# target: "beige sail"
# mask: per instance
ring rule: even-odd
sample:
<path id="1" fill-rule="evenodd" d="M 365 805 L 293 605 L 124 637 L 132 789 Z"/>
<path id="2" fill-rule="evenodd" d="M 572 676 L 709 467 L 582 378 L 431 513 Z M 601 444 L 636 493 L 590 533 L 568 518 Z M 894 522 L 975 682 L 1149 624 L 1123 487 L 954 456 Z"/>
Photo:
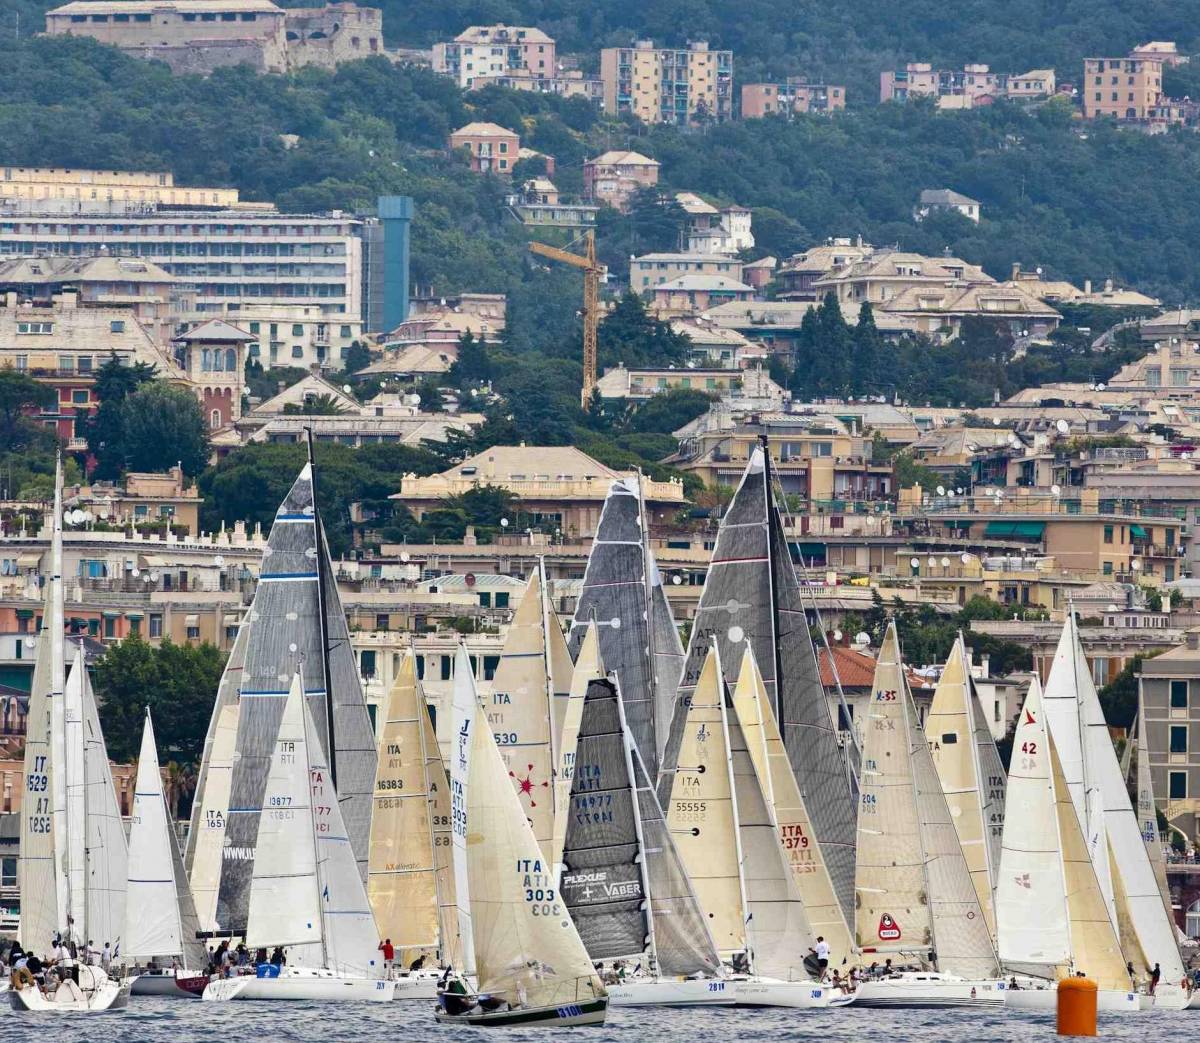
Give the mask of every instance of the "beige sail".
<path id="1" fill-rule="evenodd" d="M 479 711 L 474 729 L 467 799 L 467 869 L 479 992 L 502 997 L 515 1006 L 536 1006 L 573 1003 L 605 994 L 557 888 L 551 867 L 544 858 L 526 816 L 523 804 L 508 781 L 508 773 L 494 738 Z"/>
<path id="2" fill-rule="evenodd" d="M 450 966 L 461 969 L 463 965 L 461 937 L 459 933 L 452 850 L 452 806 L 450 785 L 433 724 L 422 694 L 422 744 L 425 756 L 425 773 L 429 788 L 428 798 L 433 831 L 435 884 L 438 908 L 438 928 L 442 960 Z"/>
<path id="3" fill-rule="evenodd" d="M 418 687 L 414 655 L 409 650 L 403 656 L 386 704 L 384 721 L 380 734 L 368 860 L 368 896 L 381 937 L 391 939 L 405 966 L 420 955 L 436 956 L 438 940 L 438 907 L 433 832 L 421 718 L 427 715 Z"/>
<path id="4" fill-rule="evenodd" d="M 555 778 L 556 808 L 566 809 L 570 802 L 570 794 L 578 736 L 588 684 L 593 679 L 606 677 L 599 649 L 599 634 L 594 620 L 588 625 L 578 658 L 573 667 L 569 688 L 569 696 L 564 713 L 560 735 L 558 768 Z M 561 870 L 568 815 L 560 814 L 555 816 L 552 844 L 551 862 L 557 877 Z"/>
<path id="5" fill-rule="evenodd" d="M 1047 729 L 1051 759 L 1067 901 L 1073 970 L 1083 972 L 1105 990 L 1127 991 L 1131 985 L 1118 937 L 1113 927 L 1105 901 L 1053 739 Z"/>
<path id="6" fill-rule="evenodd" d="M 824 937 L 831 950 L 831 965 L 838 966 L 852 951 L 852 939 L 814 833 L 804 800 L 789 762 L 752 650 L 747 645 L 733 695 L 735 714 L 745 736 L 748 750 L 774 816 L 795 884 L 814 935 Z"/>
<path id="7" fill-rule="evenodd" d="M 1167 915 L 1173 920 L 1173 912 L 1166 872 L 1165 846 L 1158 824 L 1157 808 L 1152 782 L 1149 747 L 1145 738 L 1146 732 L 1144 705 L 1139 699 L 1136 742 L 1129 743 L 1126 750 L 1136 754 L 1136 772 L 1137 818 L 1143 841 Z M 1126 770 L 1122 778 L 1129 776 Z"/>
<path id="8" fill-rule="evenodd" d="M 863 952 L 927 952 L 932 946 L 932 928 L 911 760 L 909 707 L 894 623 L 888 628 L 877 663 L 863 734 L 856 876 L 856 944 Z"/>
<path id="9" fill-rule="evenodd" d="M 925 734 L 937 773 L 989 933 L 995 938 L 996 923 L 989 860 L 989 825 L 984 819 L 980 772 L 974 739 L 970 689 L 960 636 L 953 646 L 936 689 L 925 726 Z"/>
<path id="10" fill-rule="evenodd" d="M 554 809 L 552 745 L 552 694 L 547 651 L 547 627 L 539 571 L 534 570 L 514 614 L 493 680 L 491 697 L 485 697 L 486 716 L 506 765 L 511 785 L 518 794 L 539 844 L 548 859 L 552 856 Z"/>
<path id="11" fill-rule="evenodd" d="M 1142 949 L 1135 927 L 1128 900 L 1127 892 L 1112 847 L 1113 843 L 1111 835 L 1108 839 L 1110 863 L 1113 871 L 1112 878 L 1117 925 L 1118 940 L 1122 951 L 1128 962 L 1133 965 L 1135 975 L 1138 980 L 1145 980 L 1149 978 L 1154 961 Z"/>
<path id="12" fill-rule="evenodd" d="M 216 912 L 233 766 L 232 760 L 236 743 L 240 704 L 234 702 L 222 708 L 219 714 L 209 760 L 203 806 L 193 820 L 193 829 L 197 830 L 190 880 L 201 931 L 217 930 Z"/>
<path id="13" fill-rule="evenodd" d="M 724 955 L 745 951 L 746 943 L 736 820 L 730 765 L 730 748 L 725 724 L 723 676 L 715 643 L 709 650 L 687 712 L 667 816 L 669 828 L 707 922 L 718 952 Z"/>
<path id="14" fill-rule="evenodd" d="M 574 673 L 574 664 L 569 651 L 561 619 L 553 607 L 543 567 L 540 581 L 542 586 L 544 627 L 547 655 L 548 688 L 551 705 L 551 746 L 553 759 L 552 763 L 556 768 L 561 764 L 563 748 L 563 733 Z"/>
<path id="15" fill-rule="evenodd" d="M 742 886 L 746 911 L 745 929 L 750 967 L 753 974 L 786 981 L 804 980 L 810 978 L 802 963 L 816 940 L 797 889 L 772 808 L 765 794 L 764 777 L 760 776 L 737 718 L 726 713 L 738 834 L 740 841 Z"/>

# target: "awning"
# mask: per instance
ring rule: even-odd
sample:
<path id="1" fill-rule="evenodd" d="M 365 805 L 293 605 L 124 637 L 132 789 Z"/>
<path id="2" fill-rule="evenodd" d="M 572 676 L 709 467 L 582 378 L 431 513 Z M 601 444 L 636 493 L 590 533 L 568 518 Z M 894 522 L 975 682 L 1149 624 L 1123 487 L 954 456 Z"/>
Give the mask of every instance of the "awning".
<path id="1" fill-rule="evenodd" d="M 34 613 L 34 609 L 28 609 L 18 608 L 16 611 L 16 617 L 24 619 L 28 619 L 33 617 Z"/>
<path id="2" fill-rule="evenodd" d="M 139 621 L 144 618 L 143 613 L 135 611 L 126 612 L 126 619 L 132 621 Z"/>
<path id="3" fill-rule="evenodd" d="M 102 616 L 106 619 L 115 619 L 120 618 L 121 613 L 119 611 L 107 610 L 102 611 Z"/>
<path id="4" fill-rule="evenodd" d="M 1007 537 L 1040 538 L 1044 534 L 1045 523 L 1032 521 L 992 521 L 987 523 L 984 534 L 985 538 L 994 537 Z"/>
<path id="5" fill-rule="evenodd" d="M 199 622 L 198 615 L 187 615 L 185 618 L 185 626 L 197 626 Z"/>
<path id="6" fill-rule="evenodd" d="M 1132 538 L 1137 539 L 1149 539 L 1149 534 L 1145 528 L 1140 525 L 1134 524 L 1130 526 L 1130 533 Z"/>
<path id="7" fill-rule="evenodd" d="M 40 564 L 43 555 L 39 553 L 20 553 L 17 558 L 18 567 L 34 567 Z"/>
<path id="8" fill-rule="evenodd" d="M 951 529 L 968 530 L 972 524 L 972 520 L 968 519 L 950 519 L 945 521 L 945 526 Z"/>

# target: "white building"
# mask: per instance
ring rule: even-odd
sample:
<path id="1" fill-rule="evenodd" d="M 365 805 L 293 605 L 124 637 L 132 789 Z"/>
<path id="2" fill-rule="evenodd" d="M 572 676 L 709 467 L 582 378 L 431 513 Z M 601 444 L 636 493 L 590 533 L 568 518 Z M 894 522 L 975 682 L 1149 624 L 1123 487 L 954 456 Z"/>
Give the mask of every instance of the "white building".
<path id="1" fill-rule="evenodd" d="M 361 341 L 363 322 L 357 314 L 330 316 L 318 305 L 231 304 L 224 313 L 227 319 L 236 323 L 256 339 L 247 344 L 248 358 L 259 362 L 264 368 L 283 367 L 309 368 L 315 365 L 330 369 L 341 369 L 346 351 L 355 341 Z"/>
<path id="2" fill-rule="evenodd" d="M 920 195 L 918 207 L 914 210 L 914 219 L 920 221 L 932 212 L 950 210 L 956 211 L 975 223 L 980 222 L 981 204 L 976 200 L 949 189 L 923 190 Z"/>

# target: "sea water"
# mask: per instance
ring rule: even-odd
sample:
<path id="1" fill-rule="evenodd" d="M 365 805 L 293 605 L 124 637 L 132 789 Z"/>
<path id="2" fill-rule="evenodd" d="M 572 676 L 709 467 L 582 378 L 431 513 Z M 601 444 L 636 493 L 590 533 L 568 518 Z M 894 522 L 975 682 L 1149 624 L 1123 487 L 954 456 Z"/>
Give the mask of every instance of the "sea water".
<path id="1" fill-rule="evenodd" d="M 969 1043 L 1017 1043 L 1056 1039 L 1053 1016 L 980 1011 L 937 1011 L 854 1009 L 815 1011 L 708 1009 L 677 1010 L 624 1008 L 611 1011 L 606 1025 L 598 1027 L 545 1029 L 475 1029 L 435 1024 L 431 1001 L 411 1001 L 360 1005 L 250 1002 L 210 1003 L 194 1000 L 133 998 L 127 1010 L 89 1015 L 36 1015 L 0 1009 L 0 1041 L 18 1043 L 357 1043 L 413 1043 L 419 1041 L 497 1040 L 503 1043 L 669 1043 L 701 1043 L 811 1040 L 817 1043 L 935 1043 L 954 1040 Z M 1191 1039 L 1200 1027 L 1200 1012 L 1153 1011 L 1099 1016 L 1100 1040 L 1152 1043 L 1171 1038 Z"/>

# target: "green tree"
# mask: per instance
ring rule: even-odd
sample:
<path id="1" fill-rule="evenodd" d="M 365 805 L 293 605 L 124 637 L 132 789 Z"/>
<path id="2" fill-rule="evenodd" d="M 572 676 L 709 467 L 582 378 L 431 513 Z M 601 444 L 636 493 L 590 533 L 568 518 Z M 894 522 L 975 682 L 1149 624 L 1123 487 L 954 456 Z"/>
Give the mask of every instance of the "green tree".
<path id="1" fill-rule="evenodd" d="M 24 417 L 27 412 L 34 409 L 50 409 L 56 402 L 56 395 L 53 389 L 10 367 L 2 367 L 0 371 L 0 449 L 7 451 L 25 446 L 33 432 L 32 427 Z"/>
<path id="2" fill-rule="evenodd" d="M 283 408 L 283 415 L 331 416 L 340 415 L 347 413 L 347 407 L 331 393 L 322 393 L 318 395 L 308 396 L 301 402 L 286 403 Z"/>
<path id="3" fill-rule="evenodd" d="M 656 394 L 637 407 L 628 421 L 629 430 L 637 432 L 670 434 L 708 411 L 718 397 L 699 390 L 676 388 Z"/>
<path id="4" fill-rule="evenodd" d="M 109 756 L 118 763 L 127 763 L 137 757 L 145 709 L 151 710 L 161 758 L 194 765 L 201 755 L 216 692 L 225 663 L 225 655 L 211 644 L 175 645 L 168 637 L 156 648 L 135 635 L 109 647 L 95 665 L 93 674 Z"/>
<path id="5" fill-rule="evenodd" d="M 190 392 L 162 381 L 154 381 L 143 386 L 128 396 L 122 404 L 120 436 L 123 457 L 121 470 L 148 471 L 164 471 L 178 463 L 186 476 L 196 476 L 207 464 L 209 449 L 208 432 L 202 410 L 195 396 Z"/>
<path id="6" fill-rule="evenodd" d="M 458 339 L 458 356 L 450 368 L 448 375 L 451 383 L 463 390 L 473 384 L 484 384 L 492 378 L 492 369 L 485 341 L 474 337 L 468 329 Z"/>
<path id="7" fill-rule="evenodd" d="M 132 365 L 122 364 L 113 353 L 97 371 L 93 390 L 100 403 L 94 415 L 82 424 L 82 432 L 88 443 L 89 453 L 97 460 L 93 478 L 112 480 L 119 478 L 125 468 L 126 450 L 124 439 L 124 406 L 128 397 L 155 378 L 155 367 L 144 362 Z"/>
<path id="8" fill-rule="evenodd" d="M 355 340 L 343 352 L 342 358 L 343 364 L 343 371 L 347 376 L 357 373 L 371 364 L 371 352 L 365 343 Z"/>
<path id="9" fill-rule="evenodd" d="M 631 292 L 625 292 L 600 323 L 598 334 L 598 347 L 599 359 L 602 366 L 623 365 L 629 368 L 682 365 L 685 360 L 690 342 L 686 335 L 677 333 L 666 323 L 654 318 L 648 313 L 642 300 Z"/>
<path id="10" fill-rule="evenodd" d="M 1110 682 L 1099 689 L 1098 694 L 1105 720 L 1110 727 L 1119 728 L 1131 728 L 1137 713 L 1138 689 L 1137 678 L 1142 662 L 1159 654 L 1161 650 L 1143 654 L 1138 654 L 1129 660 L 1123 668 Z"/>

